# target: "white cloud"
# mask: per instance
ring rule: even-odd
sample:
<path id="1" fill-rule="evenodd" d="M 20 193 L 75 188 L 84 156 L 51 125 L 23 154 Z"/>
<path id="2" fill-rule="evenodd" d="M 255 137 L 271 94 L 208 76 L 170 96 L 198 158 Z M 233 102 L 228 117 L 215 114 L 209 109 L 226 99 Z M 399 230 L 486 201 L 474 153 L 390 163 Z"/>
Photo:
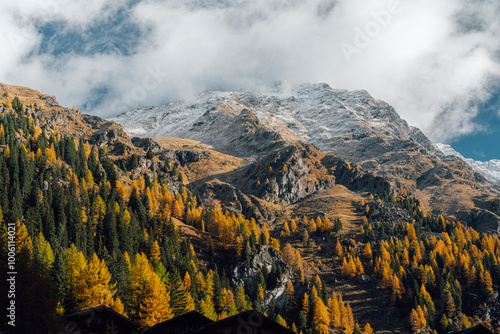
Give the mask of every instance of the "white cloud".
<path id="1" fill-rule="evenodd" d="M 55 20 L 83 33 L 99 19 L 115 14 L 119 5 L 117 0 L 98 0 L 82 3 L 65 0 L 21 1 L 3 14 L 0 29 L 21 37 L 17 45 L 10 43 L 11 48 L 1 49 L 0 80 L 29 86 L 55 95 L 66 105 L 84 105 L 96 89 L 107 88 L 106 97 L 97 108 L 89 111 L 108 116 L 129 109 L 146 105 L 157 105 L 173 99 L 183 98 L 202 90 L 244 88 L 275 80 L 286 80 L 293 83 L 324 81 L 337 88 L 366 89 L 375 97 L 386 101 L 395 106 L 400 115 L 438 141 L 445 141 L 482 129 L 472 121 L 478 113 L 472 102 L 486 100 L 491 93 L 489 85 L 500 76 L 498 53 L 500 49 L 500 25 L 498 21 L 499 6 L 495 0 L 401 0 L 399 6 L 393 6 L 395 0 L 294 0 L 258 0 L 220 1 L 210 0 L 166 1 L 144 0 L 129 10 L 130 18 L 146 31 L 135 54 L 130 56 L 95 54 L 91 56 L 68 53 L 61 58 L 48 55 L 26 58 L 30 50 L 39 50 L 41 39 L 33 24 Z M 341 45 L 350 45 L 357 49 L 346 60 Z M 359 30 L 369 35 L 365 45 L 359 44 Z M 51 12 L 39 8 L 49 8 L 51 3 L 55 9 Z M 1 45 L 9 43 L 3 35 Z"/>

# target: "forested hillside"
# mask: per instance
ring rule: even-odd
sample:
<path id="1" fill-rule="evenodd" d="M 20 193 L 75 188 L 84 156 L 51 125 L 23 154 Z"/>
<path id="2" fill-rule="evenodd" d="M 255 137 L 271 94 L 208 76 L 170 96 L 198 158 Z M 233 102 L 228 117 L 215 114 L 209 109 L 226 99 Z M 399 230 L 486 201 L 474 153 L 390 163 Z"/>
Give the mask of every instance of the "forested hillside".
<path id="1" fill-rule="evenodd" d="M 329 215 L 277 214 L 272 221 L 223 210 L 220 205 L 210 205 L 196 189 L 185 185 L 183 166 L 149 149 L 141 150 L 127 139 L 112 147 L 104 136 L 71 135 L 52 121 L 43 107 L 6 91 L 2 92 L 0 120 L 0 262 L 7 263 L 9 240 L 15 240 L 17 331 L 27 333 L 63 332 L 62 315 L 104 304 L 146 327 L 195 309 L 214 321 L 254 308 L 298 333 L 327 333 L 331 330 L 350 334 L 397 331 L 446 333 L 483 321 L 492 328 L 497 326 L 500 313 L 498 290 L 500 283 L 500 240 L 497 234 L 479 233 L 462 223 L 423 211 L 418 201 L 404 192 L 374 194 L 358 192 L 354 209 L 362 220 L 356 224 Z M 384 304 L 365 307 L 342 287 L 351 285 L 379 294 Z M 389 325 L 376 317 L 381 308 L 398 310 L 397 318 Z M 79 117 L 79 112 L 75 108 L 55 111 L 70 123 Z M 265 187 L 272 175 L 290 167 L 283 165 L 261 178 Z M 7 291 L 7 270 L 2 270 L 2 291 Z M 15 236 L 9 236 L 7 229 L 15 225 Z M 9 301 L 2 298 L 2 308 L 6 309 Z M 242 266 L 250 269 L 241 276 Z M 370 279 L 369 287 L 361 283 Z"/>

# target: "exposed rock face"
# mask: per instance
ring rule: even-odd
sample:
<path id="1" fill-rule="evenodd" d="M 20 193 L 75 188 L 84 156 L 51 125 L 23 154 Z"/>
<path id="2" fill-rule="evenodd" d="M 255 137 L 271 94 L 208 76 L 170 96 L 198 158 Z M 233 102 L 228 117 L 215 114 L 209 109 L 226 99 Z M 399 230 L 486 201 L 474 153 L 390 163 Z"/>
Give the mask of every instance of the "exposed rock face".
<path id="1" fill-rule="evenodd" d="M 58 105 L 58 104 L 54 97 L 53 96 L 43 95 L 39 95 L 39 98 L 42 100 L 46 101 L 46 105 L 52 107 L 54 107 Z"/>
<path id="2" fill-rule="evenodd" d="M 335 183 L 335 177 L 326 170 L 321 164 L 319 159 L 325 155 L 313 147 L 309 146 L 295 145 L 287 145 L 281 149 L 273 151 L 252 164 L 242 169 L 235 172 L 234 183 L 244 191 L 273 203 L 292 203 L 296 202 L 320 189 L 324 189 L 331 186 Z"/>
<path id="3" fill-rule="evenodd" d="M 197 162 L 202 160 L 206 157 L 203 153 L 186 150 L 181 150 L 183 151 L 177 151 L 175 152 L 178 159 L 181 165 L 184 166 L 190 163 Z"/>
<path id="4" fill-rule="evenodd" d="M 259 221 L 266 219 L 271 220 L 274 218 L 261 204 L 255 197 L 246 195 L 240 190 L 230 184 L 215 179 L 205 183 L 199 188 L 199 191 L 205 200 L 215 200 L 221 205 L 224 210 L 240 213 L 247 217 L 252 217 Z"/>
<path id="5" fill-rule="evenodd" d="M 320 190 L 329 188 L 336 184 L 340 184 L 354 191 L 359 191 L 377 193 L 391 192 L 391 185 L 382 178 L 369 174 L 356 165 L 352 166 L 340 158 L 325 154 L 312 145 L 297 143 L 291 144 L 283 142 L 279 148 L 258 154 L 240 167 L 221 173 L 214 172 L 200 179 L 188 181 L 195 187 L 205 200 L 214 201 L 226 210 L 241 213 L 248 217 L 252 217 L 258 220 L 262 219 L 273 220 L 274 214 L 265 203 L 278 204 L 287 204 L 296 203 L 308 196 Z M 214 166 L 218 163 L 213 161 L 217 153 L 211 150 L 197 150 L 194 144 L 184 144 L 159 150 L 159 155 L 163 160 L 166 156 L 175 164 L 183 167 L 188 177 L 202 165 L 206 164 Z M 149 149 L 141 144 L 146 140 L 134 139 L 134 142 L 145 150 Z M 230 161 L 225 161 L 220 165 L 231 165 Z"/>
<path id="6" fill-rule="evenodd" d="M 373 211 L 371 218 L 374 221 L 384 222 L 387 226 L 391 226 L 393 224 L 405 224 L 408 222 L 412 221 L 412 217 L 408 211 L 404 209 L 392 202 L 382 202 L 372 201 L 367 203 Z"/>
<path id="7" fill-rule="evenodd" d="M 154 152 L 158 152 L 160 151 L 160 147 L 153 139 L 149 138 L 144 138 L 134 137 L 131 139 L 133 144 L 137 147 L 139 147 L 146 151 L 150 149 Z"/>
<path id="8" fill-rule="evenodd" d="M 235 286 L 242 284 L 248 288 L 251 294 L 255 293 L 257 288 L 257 276 L 259 272 L 264 270 L 264 266 L 269 274 L 273 266 L 273 265 L 283 267 L 281 278 L 275 281 L 270 289 L 266 291 L 262 307 L 267 308 L 274 301 L 282 308 L 286 302 L 285 293 L 286 286 L 291 280 L 294 284 L 294 276 L 291 269 L 283 262 L 281 254 L 275 248 L 264 245 L 254 257 L 249 265 L 245 262 L 236 266 L 233 272 L 232 284 Z"/>
<path id="9" fill-rule="evenodd" d="M 352 166 L 352 165 L 337 157 L 332 155 L 327 155 L 322 160 L 323 165 L 328 168 L 331 173 L 335 176 L 337 184 L 343 185 L 349 189 L 355 191 L 368 192 L 377 194 L 390 193 L 392 192 L 390 183 L 384 178 L 365 172 L 357 165 Z"/>

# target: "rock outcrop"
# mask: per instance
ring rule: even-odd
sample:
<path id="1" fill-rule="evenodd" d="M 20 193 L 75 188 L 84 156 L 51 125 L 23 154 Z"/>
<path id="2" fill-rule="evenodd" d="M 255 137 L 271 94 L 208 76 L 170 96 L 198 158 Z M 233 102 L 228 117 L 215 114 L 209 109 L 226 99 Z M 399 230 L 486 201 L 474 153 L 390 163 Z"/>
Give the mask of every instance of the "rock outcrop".
<path id="1" fill-rule="evenodd" d="M 295 282 L 295 277 L 290 267 L 285 264 L 280 253 L 275 248 L 268 246 L 263 246 L 253 258 L 250 263 L 243 262 L 234 268 L 232 278 L 232 284 L 237 287 L 241 284 L 245 285 L 251 294 L 255 294 L 257 289 L 257 277 L 260 272 L 265 271 L 271 273 L 274 265 L 275 268 L 280 267 L 280 277 L 272 277 L 273 280 L 267 290 L 262 304 L 262 308 L 268 308 L 274 302 L 282 308 L 286 301 L 286 297 L 285 292 L 286 286 L 290 281 L 295 284 L 300 284 Z"/>

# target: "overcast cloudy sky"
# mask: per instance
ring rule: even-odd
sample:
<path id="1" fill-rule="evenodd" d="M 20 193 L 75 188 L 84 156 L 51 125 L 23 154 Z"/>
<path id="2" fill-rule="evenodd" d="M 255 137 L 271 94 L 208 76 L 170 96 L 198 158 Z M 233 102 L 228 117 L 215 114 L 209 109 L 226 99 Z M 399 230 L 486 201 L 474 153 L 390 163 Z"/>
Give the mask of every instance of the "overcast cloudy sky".
<path id="1" fill-rule="evenodd" d="M 500 152 L 497 144 L 500 140 L 500 19 L 500 3 L 496 0 L 236 0 L 90 0 L 86 1 L 62 0 L 21 0 L 3 7 L 0 16 L 0 82 L 29 86 L 57 97 L 64 106 L 75 106 L 85 112 L 107 116 L 146 105 L 158 105 L 205 90 L 246 88 L 277 80 L 284 80 L 291 83 L 326 82 L 335 88 L 366 89 L 375 97 L 389 102 L 411 124 L 419 127 L 435 141 L 450 143 L 464 155 L 480 160 L 500 158 Z"/>

